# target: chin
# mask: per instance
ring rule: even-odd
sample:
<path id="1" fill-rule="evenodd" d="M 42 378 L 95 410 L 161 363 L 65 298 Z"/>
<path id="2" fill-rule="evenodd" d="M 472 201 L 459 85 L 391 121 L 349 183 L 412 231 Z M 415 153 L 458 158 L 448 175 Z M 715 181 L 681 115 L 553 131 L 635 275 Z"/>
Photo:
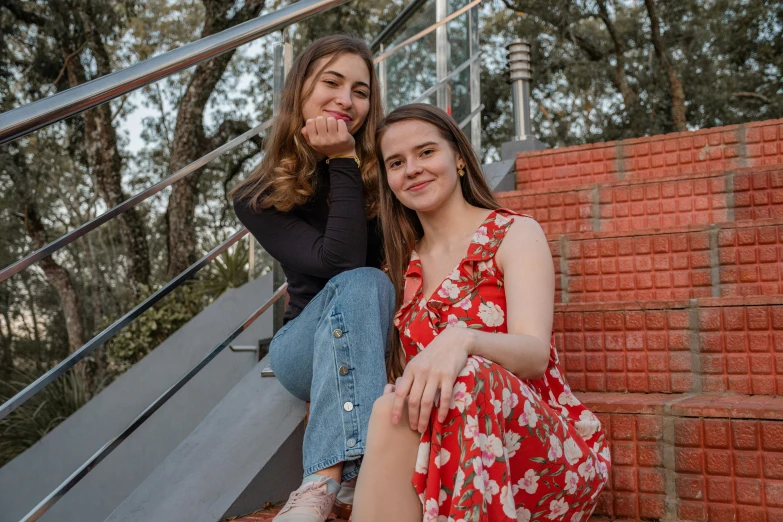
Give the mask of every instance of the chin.
<path id="1" fill-rule="evenodd" d="M 432 212 L 438 209 L 442 206 L 442 201 L 433 202 L 433 201 L 414 201 L 403 202 L 403 205 L 412 210 L 416 212 L 427 213 Z"/>

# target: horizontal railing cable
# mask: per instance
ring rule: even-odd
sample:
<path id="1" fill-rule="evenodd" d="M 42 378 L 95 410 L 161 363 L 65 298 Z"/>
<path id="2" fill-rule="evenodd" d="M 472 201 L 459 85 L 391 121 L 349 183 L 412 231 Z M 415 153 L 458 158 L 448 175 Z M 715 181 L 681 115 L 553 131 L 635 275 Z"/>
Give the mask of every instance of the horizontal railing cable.
<path id="1" fill-rule="evenodd" d="M 446 23 L 463 14 L 482 2 L 482 0 L 474 0 L 474 1 L 439 21 L 429 26 L 415 35 L 405 40 L 399 44 L 385 51 L 373 59 L 375 64 L 379 63 L 395 53 L 399 50 L 417 41 Z"/>
<path id="2" fill-rule="evenodd" d="M 302 0 L 295 3 L 173 50 L 59 93 L 12 110 L 0 115 L 0 144 L 14 140 L 39 129 L 109 101 L 203 61 L 217 56 L 273 32 L 338 5 L 345 4 L 351 0 Z"/>
<path id="3" fill-rule="evenodd" d="M 178 275 L 122 317 L 109 326 L 21 391 L 0 406 L 0 421 L 28 400 L 43 388 L 109 340 L 117 333 L 143 313 L 169 294 L 219 255 L 246 235 L 249 231 L 245 227 L 234 234 L 207 254 Z"/>
<path id="4" fill-rule="evenodd" d="M 459 123 L 459 128 L 461 129 L 465 127 L 469 122 L 485 108 L 485 104 L 480 104 L 477 108 L 473 110 L 470 114 Z"/>
<path id="5" fill-rule="evenodd" d="M 5 280 L 51 254 L 64 247 L 117 216 L 132 208 L 198 169 L 202 167 L 217 157 L 241 144 L 264 131 L 272 124 L 273 120 L 270 119 L 237 137 L 183 168 L 171 176 L 132 197 L 108 211 L 32 253 L 24 258 L 0 271 L 0 283 Z"/>
<path id="6" fill-rule="evenodd" d="M 196 375 L 259 317 L 278 300 L 286 294 L 287 282 L 274 293 L 272 297 L 246 319 L 243 323 L 236 327 L 230 335 L 218 345 L 184 376 L 163 393 L 132 421 L 124 431 L 109 441 L 75 471 L 21 520 L 21 522 L 32 522 L 37 520 L 43 515 L 61 498 L 114 450 Z"/>
<path id="7" fill-rule="evenodd" d="M 409 103 L 419 103 L 426 99 L 437 91 L 437 90 L 445 85 L 474 62 L 481 56 L 481 52 L 479 51 L 468 59 L 447 75 L 411 102 Z"/>

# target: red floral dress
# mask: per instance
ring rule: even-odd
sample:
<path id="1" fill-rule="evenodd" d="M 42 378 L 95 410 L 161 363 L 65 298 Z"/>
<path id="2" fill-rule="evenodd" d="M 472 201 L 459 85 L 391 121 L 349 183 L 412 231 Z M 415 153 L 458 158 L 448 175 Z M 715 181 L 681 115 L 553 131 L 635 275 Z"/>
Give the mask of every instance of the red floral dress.
<path id="1" fill-rule="evenodd" d="M 454 385 L 452 403 L 445 423 L 437 422 L 437 409 L 433 409 L 429 430 L 422 435 L 413 480 L 413 484 L 423 504 L 424 522 L 465 522 L 587 520 L 608 477 L 610 461 L 608 442 L 598 419 L 579 402 L 564 380 L 553 341 L 551 342 L 549 363 L 545 376 L 537 380 L 521 380 L 502 367 L 482 357 L 471 356 Z M 403 304 L 394 317 L 409 362 L 447 326 L 473 328 L 489 332 L 506 333 L 504 276 L 495 263 L 494 256 L 514 219 L 514 212 L 502 209 L 491 213 L 474 235 L 466 256 L 428 300 L 422 295 L 422 267 L 418 255 L 413 252 L 406 275 Z"/>

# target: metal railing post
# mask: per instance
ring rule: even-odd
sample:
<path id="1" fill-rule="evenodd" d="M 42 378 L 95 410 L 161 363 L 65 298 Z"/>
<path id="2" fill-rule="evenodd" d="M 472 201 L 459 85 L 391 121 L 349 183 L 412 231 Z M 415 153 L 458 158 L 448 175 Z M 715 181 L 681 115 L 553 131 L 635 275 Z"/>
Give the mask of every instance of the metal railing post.
<path id="1" fill-rule="evenodd" d="M 286 77 L 292 66 L 293 60 L 293 50 L 292 45 L 285 40 L 285 33 L 283 33 L 283 41 L 277 45 L 274 50 L 273 83 L 273 117 L 277 116 L 279 110 L 279 106 Z M 286 304 L 285 299 L 279 299 L 273 306 L 273 333 L 276 333 L 283 325 L 283 317 L 285 312 Z M 281 286 L 285 283 L 285 276 L 279 261 L 274 260 L 272 269 L 273 275 L 273 287 L 277 288 Z"/>
<path id="2" fill-rule="evenodd" d="M 446 25 L 442 25 L 436 29 L 436 66 L 437 80 L 440 81 L 448 74 L 450 58 L 450 50 L 448 38 L 448 30 Z M 437 90 L 437 106 L 450 114 L 451 107 L 450 92 L 448 85 L 444 85 Z M 436 0 L 436 23 L 447 17 L 449 4 L 448 0 Z"/>
<path id="3" fill-rule="evenodd" d="M 526 40 L 517 38 L 507 46 L 509 53 L 508 57 L 511 83 L 514 123 L 515 141 L 525 141 L 531 134 L 530 107 L 530 81 L 532 77 L 530 62 L 530 46 Z"/>
<path id="4" fill-rule="evenodd" d="M 481 103 L 480 88 L 480 76 L 481 64 L 479 59 L 470 64 L 470 77 L 469 81 L 470 97 L 470 108 L 472 113 L 476 112 Z M 479 52 L 479 7 L 477 6 L 469 11 L 468 16 L 469 55 L 472 56 Z M 481 158 L 481 114 L 477 113 L 471 120 L 470 133 L 472 146 L 477 155 Z"/>
<path id="5" fill-rule="evenodd" d="M 383 60 L 378 63 L 378 78 L 380 91 L 381 101 L 383 107 L 384 113 L 388 112 L 388 93 L 387 60 Z M 385 46 L 380 43 L 380 52 L 383 53 Z"/>

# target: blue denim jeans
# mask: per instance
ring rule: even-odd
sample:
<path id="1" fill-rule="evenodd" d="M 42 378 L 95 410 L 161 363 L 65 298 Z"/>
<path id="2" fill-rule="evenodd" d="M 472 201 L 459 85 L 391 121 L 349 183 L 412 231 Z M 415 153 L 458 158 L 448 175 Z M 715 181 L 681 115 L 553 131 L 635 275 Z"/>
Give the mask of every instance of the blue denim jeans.
<path id="1" fill-rule="evenodd" d="M 343 481 L 358 476 L 358 460 L 364 454 L 368 425 L 374 401 L 381 396 L 386 382 L 385 358 L 394 310 L 395 296 L 392 284 L 384 273 L 375 268 L 359 268 L 338 274 L 309 302 L 300 315 L 283 326 L 276 334 L 270 346 L 271 365 L 280 383 L 292 394 L 303 401 L 310 401 L 310 414 L 304 437 L 303 458 L 305 476 L 343 461 Z"/>

